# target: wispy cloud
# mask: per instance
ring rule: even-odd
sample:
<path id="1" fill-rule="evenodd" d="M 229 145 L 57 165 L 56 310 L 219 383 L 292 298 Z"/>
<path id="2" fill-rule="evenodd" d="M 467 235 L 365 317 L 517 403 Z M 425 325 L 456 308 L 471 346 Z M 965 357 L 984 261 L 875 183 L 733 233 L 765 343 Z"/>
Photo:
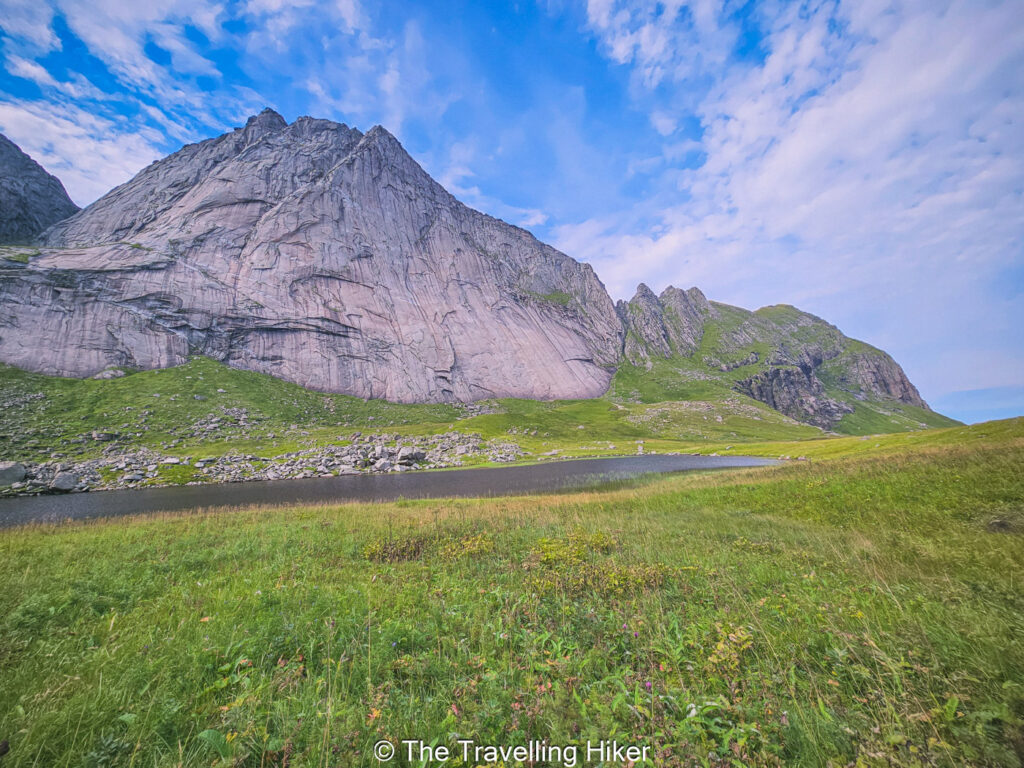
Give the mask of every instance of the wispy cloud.
<path id="1" fill-rule="evenodd" d="M 141 169 L 164 154 L 158 148 L 160 136 L 150 131 L 123 131 L 115 122 L 67 105 L 48 105 L 38 102 L 0 101 L 0 129 L 4 134 L 17 137 L 20 147 L 62 181 L 70 197 L 80 204 L 92 201 L 111 189 L 112 181 L 119 183 L 126 181 Z"/>
<path id="2" fill-rule="evenodd" d="M 928 362 L 949 345 L 961 350 L 987 333 L 1004 352 L 1001 365 L 971 368 L 973 387 L 1024 382 L 1020 349 L 1006 361 L 1006 317 L 1024 314 L 1020 294 L 995 302 L 985 287 L 1020 257 L 1024 223 L 1024 130 L 1024 28 L 1017 3 L 813 3 L 761 9 L 761 57 L 729 56 L 740 43 L 736 23 L 710 4 L 589 3 L 589 23 L 610 57 L 633 68 L 643 98 L 657 105 L 650 118 L 667 129 L 666 109 L 695 102 L 704 162 L 695 168 L 659 168 L 668 184 L 624 213 L 561 227 L 558 239 L 563 248 L 591 260 L 616 294 L 630 295 L 639 273 L 655 284 L 698 284 L 714 296 L 748 306 L 787 300 L 818 312 L 898 353 L 934 390 L 947 385 Z"/>
<path id="3" fill-rule="evenodd" d="M 357 0 L 339 0 L 329 5 L 310 0 L 288 3 L 266 0 L 227 5 L 215 0 L 155 0 L 143 3 L 125 3 L 120 0 L 12 0 L 1 23 L 5 69 L 14 77 L 32 82 L 43 92 L 40 99 L 3 97 L 0 129 L 61 177 L 75 201 L 85 204 L 132 176 L 148 163 L 183 143 L 202 139 L 231 127 L 276 99 L 259 92 L 259 77 L 239 78 L 252 47 L 262 52 L 259 61 L 269 68 L 275 45 L 292 46 L 296 35 L 306 36 L 311 28 L 336 30 L 340 34 L 356 34 L 364 16 Z M 58 32 L 63 26 L 79 48 L 75 56 L 55 58 L 62 45 Z M 220 69 L 225 60 L 232 75 L 229 82 Z"/>

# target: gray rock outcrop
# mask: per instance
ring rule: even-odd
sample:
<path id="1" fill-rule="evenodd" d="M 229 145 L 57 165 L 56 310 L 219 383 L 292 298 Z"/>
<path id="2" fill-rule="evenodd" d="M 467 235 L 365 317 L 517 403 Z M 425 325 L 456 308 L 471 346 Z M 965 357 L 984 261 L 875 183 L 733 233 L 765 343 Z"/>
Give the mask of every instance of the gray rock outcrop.
<path id="1" fill-rule="evenodd" d="M 48 173 L 36 162 L 6 137 L 0 134 L 0 245 L 29 243 L 48 227 L 78 211 L 78 207 L 69 198 L 61 182 L 54 176 Z"/>
<path id="2" fill-rule="evenodd" d="M 674 355 L 688 356 L 696 352 L 702 339 L 705 321 L 709 318 L 716 318 L 718 314 L 698 288 L 694 287 L 686 291 L 670 286 L 660 296 L 656 296 L 647 285 L 640 283 L 633 299 L 628 302 L 619 301 L 616 308 L 625 328 L 623 358 L 633 365 L 643 365 L 649 368 L 651 357 L 670 357 Z"/>
<path id="3" fill-rule="evenodd" d="M 543 399 L 595 397 L 606 390 L 620 354 L 621 326 L 609 296 L 591 268 L 543 244 L 527 232 L 464 206 L 431 179 L 383 127 L 365 133 L 330 121 L 302 117 L 290 125 L 268 109 L 229 134 L 187 147 L 152 165 L 87 208 L 48 230 L 30 263 L 0 265 L 0 360 L 32 371 L 77 377 L 94 376 L 109 368 L 156 368 L 178 365 L 197 353 L 321 390 L 403 402 L 464 401 L 507 396 Z"/>
<path id="4" fill-rule="evenodd" d="M 771 366 L 740 382 L 736 387 L 742 392 L 778 411 L 798 420 L 826 428 L 831 428 L 846 414 L 855 410 L 849 404 L 827 396 L 823 384 L 812 371 L 794 366 Z"/>

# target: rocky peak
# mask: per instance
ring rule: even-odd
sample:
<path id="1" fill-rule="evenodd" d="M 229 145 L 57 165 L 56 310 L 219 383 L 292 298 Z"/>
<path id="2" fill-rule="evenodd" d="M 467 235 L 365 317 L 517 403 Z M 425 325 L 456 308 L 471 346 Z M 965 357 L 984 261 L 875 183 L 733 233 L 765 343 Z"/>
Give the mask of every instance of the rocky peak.
<path id="1" fill-rule="evenodd" d="M 263 109 L 260 113 L 249 117 L 246 123 L 244 130 L 254 133 L 260 133 L 264 134 L 285 129 L 288 125 L 286 120 L 279 113 L 268 107 Z"/>
<path id="2" fill-rule="evenodd" d="M 71 201 L 59 179 L 48 173 L 36 162 L 5 136 L 0 133 L 0 244 L 25 244 L 31 242 L 46 228 L 78 211 L 78 207 Z"/>
<path id="3" fill-rule="evenodd" d="M 592 269 L 541 243 L 525 231 L 464 206 L 431 179 L 390 133 L 378 126 L 366 133 L 326 120 L 301 118 L 289 125 L 273 111 L 265 111 L 230 133 L 186 147 L 163 159 L 47 233 L 41 254 L 28 265 L 8 268 L 0 281 L 0 360 L 44 373 L 88 377 L 112 365 L 147 369 L 181 364 L 192 355 L 206 355 L 239 368 L 260 371 L 316 389 L 397 401 L 464 401 L 507 396 L 547 399 L 593 397 L 605 392 L 620 355 L 622 328 L 611 301 Z"/>
<path id="4" fill-rule="evenodd" d="M 154 163 L 124 185 L 119 186 L 84 210 L 46 233 L 44 242 L 51 247 L 68 247 L 127 241 L 158 248 L 187 239 L 196 227 L 195 215 L 214 227 L 214 217 L 231 210 L 231 221 L 223 221 L 224 231 L 254 225 L 269 210 L 303 186 L 323 178 L 354 149 L 362 137 L 360 132 L 330 121 L 305 118 L 288 125 L 278 113 L 268 109 L 248 119 L 246 125 L 221 136 L 190 145 Z"/>
<path id="5" fill-rule="evenodd" d="M 446 205 L 455 199 L 424 170 L 391 133 L 379 124 L 363 134 L 344 162 L 350 166 L 358 164 L 365 167 L 366 171 L 378 180 L 386 176 L 391 183 L 404 187 L 411 192 L 435 201 L 444 200 Z"/>
<path id="6" fill-rule="evenodd" d="M 645 283 L 641 282 L 638 285 L 633 298 L 630 303 L 637 302 L 657 302 L 657 296 Z"/>
<path id="7" fill-rule="evenodd" d="M 633 364 L 650 368 L 652 356 L 666 358 L 676 355 L 688 356 L 696 351 L 700 344 L 706 318 L 714 314 L 714 310 L 701 292 L 695 287 L 685 291 L 670 286 L 657 296 L 646 284 L 640 283 L 632 300 L 618 309 L 625 325 L 624 358 Z"/>

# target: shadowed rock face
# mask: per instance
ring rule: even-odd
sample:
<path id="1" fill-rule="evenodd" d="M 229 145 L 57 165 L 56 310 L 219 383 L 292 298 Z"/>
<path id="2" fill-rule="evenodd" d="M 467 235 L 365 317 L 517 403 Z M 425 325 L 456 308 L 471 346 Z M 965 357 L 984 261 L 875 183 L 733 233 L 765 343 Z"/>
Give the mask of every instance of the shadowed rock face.
<path id="1" fill-rule="evenodd" d="M 60 180 L 48 173 L 17 146 L 4 136 L 0 134 L 0 244 L 24 244 L 30 242 L 50 225 L 73 214 L 80 209 L 70 200 Z"/>
<path id="2" fill-rule="evenodd" d="M 111 366 L 149 368 L 173 366 L 198 353 L 320 390 L 405 402 L 460 401 L 509 396 L 541 399 L 591 397 L 604 393 L 620 355 L 622 327 L 609 296 L 590 268 L 543 244 L 527 232 L 465 207 L 432 180 L 382 127 L 363 133 L 333 122 L 302 117 L 291 125 L 268 109 L 238 130 L 184 149 L 152 165 L 87 208 L 48 230 L 29 265 L 0 265 L 0 360 L 37 372 L 87 377 Z"/>

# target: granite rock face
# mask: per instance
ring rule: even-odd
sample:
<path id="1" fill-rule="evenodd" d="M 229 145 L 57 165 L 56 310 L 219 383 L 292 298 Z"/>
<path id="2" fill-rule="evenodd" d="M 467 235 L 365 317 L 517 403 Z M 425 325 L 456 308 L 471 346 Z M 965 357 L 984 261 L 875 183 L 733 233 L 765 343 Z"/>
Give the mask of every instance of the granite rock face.
<path id="1" fill-rule="evenodd" d="M 671 286 L 658 297 L 643 284 L 629 303 L 619 302 L 617 310 L 624 324 L 624 363 L 651 369 L 656 359 L 675 360 L 681 375 L 720 382 L 800 421 L 829 429 L 835 426 L 843 416 L 854 411 L 857 400 L 886 401 L 929 409 L 900 366 L 887 353 L 844 336 L 836 327 L 815 316 L 786 305 L 765 307 L 755 312 L 707 300 L 696 287 L 684 292 Z M 707 330 L 713 330 L 711 341 L 704 343 Z"/>
<path id="2" fill-rule="evenodd" d="M 93 376 L 109 368 L 158 368 L 182 364 L 190 355 L 207 355 L 236 367 L 263 372 L 315 389 L 402 402 L 468 401 L 499 396 L 544 399 L 594 397 L 606 391 L 620 354 L 622 327 L 610 298 L 592 269 L 545 245 L 525 231 L 464 206 L 427 175 L 384 128 L 365 133 L 330 121 L 301 118 L 291 124 L 267 109 L 227 135 L 192 145 L 155 163 L 84 210 L 50 228 L 39 241 L 40 254 L 25 265 L 0 262 L 0 360 L 32 371 L 76 377 Z"/>
<path id="3" fill-rule="evenodd" d="M 772 408 L 801 421 L 825 428 L 831 428 L 846 414 L 855 410 L 847 403 L 827 396 L 823 385 L 813 371 L 796 367 L 769 366 L 764 370 L 740 382 L 737 388 Z"/>
<path id="4" fill-rule="evenodd" d="M 0 134 L 0 245 L 28 243 L 49 226 L 77 212 L 78 208 L 70 199 L 60 181 L 54 176 L 49 174 L 37 163 L 6 137 Z"/>

